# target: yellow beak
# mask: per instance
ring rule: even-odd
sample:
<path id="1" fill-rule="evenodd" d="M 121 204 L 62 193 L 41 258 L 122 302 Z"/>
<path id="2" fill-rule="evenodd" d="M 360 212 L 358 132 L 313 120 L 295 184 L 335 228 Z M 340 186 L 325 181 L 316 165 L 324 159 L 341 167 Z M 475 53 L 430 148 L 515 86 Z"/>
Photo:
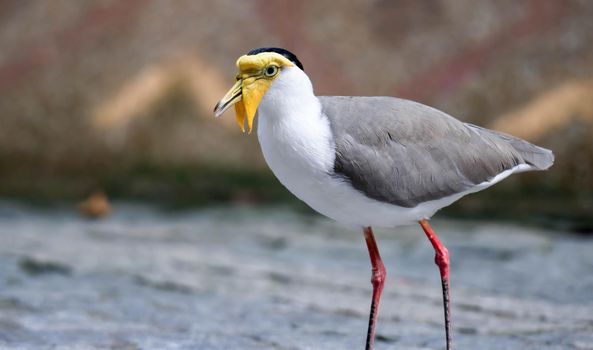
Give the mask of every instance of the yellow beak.
<path id="1" fill-rule="evenodd" d="M 242 79 L 238 79 L 234 85 L 220 101 L 216 105 L 214 109 L 215 117 L 218 117 L 228 109 L 231 105 L 235 104 L 235 108 L 237 120 L 244 132 L 243 124 L 244 126 L 244 109 L 242 101 Z M 238 110 L 243 109 L 243 111 Z M 242 112 L 240 115 L 239 112 Z"/>
<path id="2" fill-rule="evenodd" d="M 271 84 L 271 80 L 263 78 L 261 75 L 244 75 L 244 77 L 239 79 L 221 100 L 217 104 L 213 112 L 217 118 L 232 105 L 235 104 L 236 121 L 244 132 L 245 130 L 244 126 L 246 118 L 247 122 L 248 132 L 251 133 L 256 112 L 259 104 L 261 100 Z"/>

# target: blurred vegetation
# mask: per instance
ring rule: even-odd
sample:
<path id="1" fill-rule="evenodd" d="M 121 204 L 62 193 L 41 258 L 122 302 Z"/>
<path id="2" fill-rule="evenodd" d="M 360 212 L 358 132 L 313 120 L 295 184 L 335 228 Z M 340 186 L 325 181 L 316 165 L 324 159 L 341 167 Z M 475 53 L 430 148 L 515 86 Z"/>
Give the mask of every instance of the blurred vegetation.
<path id="1" fill-rule="evenodd" d="M 209 165 L 201 167 L 176 166 L 162 167 L 147 163 L 128 168 L 105 172 L 101 174 L 95 173 L 82 174 L 78 172 L 70 175 L 44 176 L 40 178 L 29 173 L 15 174 L 0 183 L 0 191 L 7 197 L 26 200 L 42 205 L 58 201 L 67 202 L 77 201 L 94 191 L 101 190 L 109 194 L 110 199 L 126 199 L 152 202 L 163 207 L 178 208 L 226 203 L 288 202 L 293 198 L 274 177 L 271 172 L 264 170 L 250 170 Z"/>

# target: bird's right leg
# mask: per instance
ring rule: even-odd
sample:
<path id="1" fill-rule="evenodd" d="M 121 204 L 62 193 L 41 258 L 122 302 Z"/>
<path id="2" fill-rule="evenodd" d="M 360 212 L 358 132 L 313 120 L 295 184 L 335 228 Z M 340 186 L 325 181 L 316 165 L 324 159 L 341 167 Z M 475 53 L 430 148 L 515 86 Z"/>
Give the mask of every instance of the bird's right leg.
<path id="1" fill-rule="evenodd" d="M 386 270 L 382 261 L 371 227 L 365 227 L 363 230 L 370 257 L 372 268 L 372 276 L 371 281 L 373 288 L 372 298 L 367 336 L 366 345 L 366 350 L 372 350 L 374 346 L 375 334 L 378 313 L 381 294 L 383 289 L 386 276 Z"/>
<path id="2" fill-rule="evenodd" d="M 427 237 L 433 246 L 435 253 L 435 262 L 439 268 L 441 277 L 443 297 L 446 341 L 446 350 L 452 350 L 451 324 L 449 282 L 449 272 L 450 262 L 448 249 L 443 245 L 429 224 L 427 220 L 420 220 L 419 222 Z"/>

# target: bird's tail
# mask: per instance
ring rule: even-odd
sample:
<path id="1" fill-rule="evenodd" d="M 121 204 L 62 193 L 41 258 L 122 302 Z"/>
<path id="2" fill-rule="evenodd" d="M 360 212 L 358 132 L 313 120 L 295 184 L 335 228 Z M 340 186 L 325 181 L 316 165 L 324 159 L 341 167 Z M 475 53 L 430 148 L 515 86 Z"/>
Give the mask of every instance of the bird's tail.
<path id="1" fill-rule="evenodd" d="M 510 142 L 513 147 L 517 150 L 522 157 L 525 162 L 535 168 L 534 170 L 546 170 L 552 166 L 554 162 L 555 157 L 552 151 L 532 144 L 528 142 L 517 138 L 513 138 Z"/>
<path id="2" fill-rule="evenodd" d="M 525 164 L 529 165 L 531 167 L 524 170 L 546 170 L 552 166 L 555 158 L 553 153 L 551 150 L 540 147 L 521 139 L 508 134 L 484 128 L 470 124 L 465 124 L 484 133 L 487 133 L 505 141 L 511 145 L 521 157 Z"/>

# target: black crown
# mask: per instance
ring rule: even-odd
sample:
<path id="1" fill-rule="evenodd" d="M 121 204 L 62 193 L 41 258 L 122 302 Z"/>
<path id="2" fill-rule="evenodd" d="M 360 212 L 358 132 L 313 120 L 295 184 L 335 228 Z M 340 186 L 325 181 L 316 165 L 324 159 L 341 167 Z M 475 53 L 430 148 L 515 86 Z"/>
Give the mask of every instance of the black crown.
<path id="1" fill-rule="evenodd" d="M 260 48 L 252 50 L 247 53 L 247 55 L 256 55 L 260 53 L 267 52 L 274 52 L 279 54 L 285 57 L 292 62 L 302 70 L 304 71 L 303 65 L 302 64 L 298 59 L 296 55 L 286 49 L 273 47 L 263 47 L 265 48 Z"/>

